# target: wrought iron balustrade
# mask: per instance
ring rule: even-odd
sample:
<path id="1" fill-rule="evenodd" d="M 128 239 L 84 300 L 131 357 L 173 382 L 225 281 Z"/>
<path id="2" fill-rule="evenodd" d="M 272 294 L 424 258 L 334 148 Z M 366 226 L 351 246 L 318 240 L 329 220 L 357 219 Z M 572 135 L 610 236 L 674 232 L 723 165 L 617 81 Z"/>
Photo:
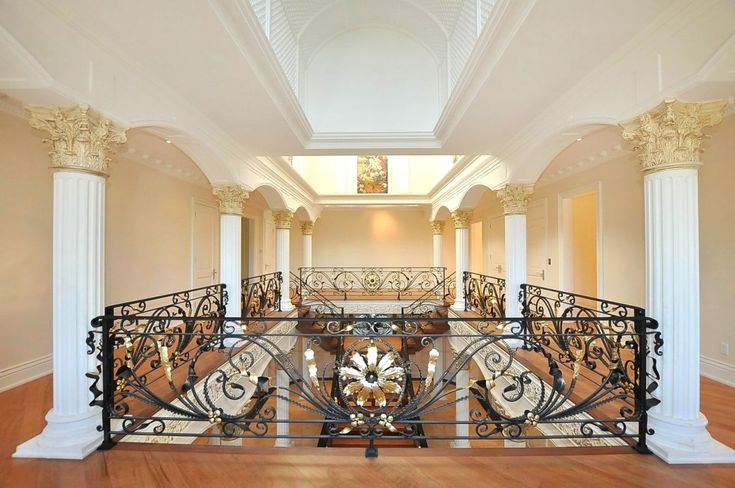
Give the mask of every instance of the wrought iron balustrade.
<path id="1" fill-rule="evenodd" d="M 300 279 L 298 275 L 290 272 L 290 295 L 292 302 L 296 303 L 300 306 L 307 307 L 317 315 L 322 316 L 332 315 L 333 316 L 344 316 L 344 307 L 339 307 L 317 290 L 311 287 Z"/>
<path id="2" fill-rule="evenodd" d="M 409 305 L 402 308 L 402 316 L 430 316 L 436 313 L 438 307 L 442 307 L 449 303 L 453 302 L 456 295 L 452 295 L 451 290 L 456 290 L 456 274 L 453 272 L 448 276 L 434 288 L 426 292 Z M 454 287 L 450 286 L 454 283 Z"/>
<path id="3" fill-rule="evenodd" d="M 281 271 L 242 279 L 241 284 L 241 303 L 242 317 L 262 317 L 272 312 L 281 310 L 282 276 Z"/>
<path id="4" fill-rule="evenodd" d="M 473 311 L 483 316 L 492 317 L 501 317 L 505 316 L 505 280 L 500 278 L 471 272 L 464 272 L 463 277 L 465 305 L 465 311 Z"/>
<path id="5" fill-rule="evenodd" d="M 103 448 L 112 447 L 117 440 L 141 439 L 151 442 L 171 442 L 179 438 L 299 439 L 336 442 L 343 439 L 364 440 L 368 455 L 376 455 L 375 443 L 410 441 L 431 447 L 437 442 L 464 440 L 478 446 L 491 441 L 522 440 L 604 446 L 629 444 L 646 452 L 646 410 L 658 401 L 651 397 L 656 385 L 640 380 L 647 377 L 647 337 L 658 335 L 656 321 L 635 315 L 622 322 L 611 316 L 498 318 L 484 317 L 480 319 L 380 317 L 363 318 L 214 318 L 219 326 L 208 329 L 179 328 L 180 317 L 140 315 L 131 322 L 129 316 L 106 315 L 95 319 L 86 344 L 101 364 L 91 387 L 95 405 L 102 407 Z M 308 345 L 300 356 L 291 355 L 299 324 L 317 324 L 307 336 Z M 294 413 L 287 419 L 278 419 L 274 402 L 287 401 Z M 273 363 L 289 377 L 285 384 L 267 376 L 268 364 Z M 440 341 L 447 341 L 456 353 L 451 359 L 447 353 L 439 370 Z M 454 410 L 460 402 L 467 402 L 469 417 L 457 420 Z M 469 385 L 457 381 L 458 372 L 469 369 Z M 430 333 L 433 322 L 449 328 L 444 334 Z M 326 352 L 321 345 L 337 340 L 337 352 Z M 196 323 L 201 317 L 183 317 L 186 323 Z M 299 427 L 285 433 L 276 426 Z M 181 344 L 197 344 L 196 350 L 188 349 Z M 650 355 L 661 354 L 658 346 Z"/>
<path id="6" fill-rule="evenodd" d="M 300 280 L 311 288 L 328 297 L 337 297 L 345 300 L 364 296 L 397 299 L 416 298 L 435 288 L 445 280 L 446 268 L 440 267 L 302 267 L 299 274 Z M 445 295 L 444 289 L 438 299 Z"/>

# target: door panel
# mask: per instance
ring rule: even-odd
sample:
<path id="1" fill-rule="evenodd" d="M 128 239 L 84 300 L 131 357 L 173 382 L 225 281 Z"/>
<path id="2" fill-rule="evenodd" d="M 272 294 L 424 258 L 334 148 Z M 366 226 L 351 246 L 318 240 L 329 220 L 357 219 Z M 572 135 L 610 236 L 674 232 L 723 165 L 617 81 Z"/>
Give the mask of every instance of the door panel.
<path id="1" fill-rule="evenodd" d="M 217 208 L 201 202 L 194 202 L 193 232 L 193 248 L 192 257 L 193 281 L 192 286 L 197 287 L 206 286 L 218 282 L 219 277 L 217 271 L 218 247 L 218 229 L 219 217 Z"/>
<path id="2" fill-rule="evenodd" d="M 505 258 L 504 216 L 500 215 L 490 219 L 489 225 L 488 248 L 488 264 L 486 268 L 486 273 L 491 276 L 504 278 L 506 265 Z"/>
<path id="3" fill-rule="evenodd" d="M 544 198 L 539 200 L 529 203 L 527 215 L 527 249 L 528 283 L 533 285 L 546 286 L 548 249 L 547 244 L 547 218 L 548 214 L 547 209 L 547 199 Z"/>

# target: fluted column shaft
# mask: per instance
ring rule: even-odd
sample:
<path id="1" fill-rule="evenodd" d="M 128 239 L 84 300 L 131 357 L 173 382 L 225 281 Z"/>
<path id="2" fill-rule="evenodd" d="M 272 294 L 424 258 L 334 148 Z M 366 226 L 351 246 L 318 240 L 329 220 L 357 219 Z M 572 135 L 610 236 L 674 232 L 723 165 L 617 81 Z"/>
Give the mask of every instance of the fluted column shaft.
<path id="1" fill-rule="evenodd" d="M 293 310 L 294 307 L 291 302 L 289 294 L 290 270 L 290 230 L 293 218 L 293 213 L 289 211 L 278 211 L 273 214 L 276 230 L 276 270 L 281 273 L 282 279 L 281 310 L 286 311 Z"/>
<path id="2" fill-rule="evenodd" d="M 240 317 L 242 313 L 241 308 L 241 282 L 242 238 L 242 220 L 243 206 L 249 194 L 240 185 L 218 185 L 213 188 L 214 195 L 218 198 L 220 213 L 220 278 L 228 293 L 228 299 L 226 310 L 226 317 Z M 234 345 L 237 341 L 231 341 Z"/>
<path id="3" fill-rule="evenodd" d="M 456 282 L 456 298 L 454 303 L 451 308 L 454 310 L 464 310 L 465 306 L 464 287 L 463 277 L 465 272 L 469 270 L 470 243 L 469 230 L 471 211 L 467 210 L 457 210 L 451 214 L 455 227 L 455 246 L 456 260 L 455 264 Z"/>
<path id="4" fill-rule="evenodd" d="M 505 218 L 505 246 L 506 268 L 506 292 L 505 315 L 509 317 L 520 317 L 522 313 L 522 304 L 520 299 L 521 285 L 527 281 L 527 228 L 526 217 L 528 200 L 533 190 L 532 185 L 520 184 L 509 184 L 498 191 L 497 196 L 502 202 Z"/>

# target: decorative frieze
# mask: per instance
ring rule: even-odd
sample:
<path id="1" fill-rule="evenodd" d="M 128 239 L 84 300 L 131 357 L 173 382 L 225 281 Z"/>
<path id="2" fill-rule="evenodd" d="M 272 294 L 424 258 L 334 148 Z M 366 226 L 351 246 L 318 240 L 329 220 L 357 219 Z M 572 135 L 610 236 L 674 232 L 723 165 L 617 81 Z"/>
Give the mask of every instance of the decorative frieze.
<path id="1" fill-rule="evenodd" d="M 273 212 L 273 218 L 275 225 L 276 229 L 290 229 L 291 227 L 294 216 L 293 212 L 286 210 L 282 210 Z"/>
<path id="2" fill-rule="evenodd" d="M 30 116 L 29 122 L 31 127 L 48 132 L 51 136 L 43 141 L 51 145 L 52 149 L 49 153 L 52 163 L 51 168 L 82 171 L 107 176 L 112 153 L 111 144 L 121 144 L 126 142 L 126 129 L 115 124 L 84 104 L 66 107 L 56 106 L 30 106 L 26 109 Z"/>
<path id="3" fill-rule="evenodd" d="M 431 223 L 432 235 L 442 235 L 444 227 L 444 222 L 442 221 L 432 221 Z"/>
<path id="4" fill-rule="evenodd" d="M 703 129 L 714 126 L 721 122 L 728 100 L 719 100 L 701 103 L 682 102 L 676 99 L 667 99 L 648 112 L 620 124 L 623 138 L 631 143 L 638 154 L 643 172 L 650 172 L 673 168 L 698 168 L 701 164 L 700 157 L 702 141 L 708 136 L 703 133 Z"/>
<path id="5" fill-rule="evenodd" d="M 523 184 L 509 184 L 497 191 L 497 198 L 501 201 L 505 215 L 524 215 L 527 213 L 528 201 L 530 196 L 533 192 L 533 185 Z"/>
<path id="6" fill-rule="evenodd" d="M 248 192 L 240 185 L 217 185 L 213 187 L 213 194 L 218 198 L 220 213 L 225 214 L 236 215 L 243 216 L 243 207 L 245 202 L 249 196 Z"/>
<path id="7" fill-rule="evenodd" d="M 472 210 L 468 210 L 458 209 L 451 213 L 451 217 L 454 223 L 456 229 L 463 228 L 469 228 L 472 215 Z"/>
<path id="8" fill-rule="evenodd" d="M 310 221 L 305 221 L 301 223 L 301 227 L 302 235 L 313 235 L 313 230 L 314 222 Z"/>

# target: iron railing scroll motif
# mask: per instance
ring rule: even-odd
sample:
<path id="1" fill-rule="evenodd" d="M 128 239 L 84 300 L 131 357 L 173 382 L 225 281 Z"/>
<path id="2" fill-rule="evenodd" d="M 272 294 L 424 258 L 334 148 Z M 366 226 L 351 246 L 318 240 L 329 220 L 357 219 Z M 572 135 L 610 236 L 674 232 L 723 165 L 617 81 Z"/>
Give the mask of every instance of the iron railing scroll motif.
<path id="1" fill-rule="evenodd" d="M 451 440 L 468 440 L 481 447 L 486 440 L 545 440 L 583 445 L 620 445 L 628 441 L 645 451 L 645 411 L 656 402 L 640 400 L 646 374 L 647 337 L 657 334 L 655 321 L 635 315 L 624 319 L 629 326 L 620 328 L 617 316 L 494 318 L 432 318 L 382 317 L 284 318 L 268 317 L 236 318 L 156 315 L 121 316 L 107 315 L 94 319 L 87 343 L 90 352 L 100 360 L 102 375 L 92 375 L 93 405 L 101 406 L 105 449 L 123 438 L 161 442 L 179 437 L 264 438 L 283 438 L 338 442 L 342 439 L 362 439 L 369 455 L 377 455 L 376 444 L 405 440 L 427 447 Z M 457 354 L 439 369 L 433 321 L 449 327 L 442 335 Z M 275 400 L 289 401 L 295 413 L 288 420 L 289 434 L 278 434 Z M 457 385 L 456 375 L 472 363 L 478 375 L 468 386 Z M 288 382 L 275 382 L 266 372 L 270 362 L 288 375 Z M 470 400 L 470 414 L 465 420 L 455 418 L 456 402 Z M 307 337 L 307 345 L 298 358 L 290 354 L 297 338 Z M 216 328 L 186 328 L 177 324 L 214 320 Z M 337 341 L 338 347 L 327 352 L 324 344 Z M 305 336 L 296 331 L 297 326 L 314 331 Z M 463 434 L 456 426 L 469 426 L 470 434 Z M 656 387 L 649 383 L 647 395 Z M 309 328 L 314 322 L 325 326 Z"/>
<path id="2" fill-rule="evenodd" d="M 241 283 L 241 301 L 242 317 L 263 317 L 272 312 L 281 310 L 282 284 L 282 272 L 275 272 L 267 274 L 255 276 L 243 279 Z"/>
<path id="3" fill-rule="evenodd" d="M 638 449 L 648 453 L 645 437 L 653 433 L 648 427 L 647 410 L 661 402 L 652 395 L 657 388 L 660 377 L 657 358 L 662 355 L 663 340 L 656 321 L 649 319 L 645 320 L 645 310 L 641 307 L 529 284 L 522 284 L 520 295 L 524 316 L 529 318 L 552 317 L 553 321 L 533 320 L 534 328 L 529 332 L 536 333 L 565 334 L 571 331 L 585 338 L 587 334 L 604 334 L 611 342 L 595 344 L 595 355 L 602 357 L 607 354 L 608 360 L 627 371 L 631 371 L 635 381 L 626 387 L 635 394 L 635 403 L 629 408 L 640 412 Z M 560 357 L 560 363 L 569 365 L 574 363 L 575 347 L 573 341 L 565 340 L 545 344 Z M 633 352 L 621 357 L 619 350 Z M 627 345 L 625 341 L 632 341 L 636 344 Z"/>
<path id="4" fill-rule="evenodd" d="M 496 318 L 505 316 L 505 280 L 500 278 L 471 272 L 464 272 L 463 276 L 465 305 L 465 311 L 473 311 L 484 317 L 492 317 Z"/>
<path id="5" fill-rule="evenodd" d="M 293 303 L 301 307 L 307 307 L 316 316 L 320 316 L 324 317 L 331 316 L 344 316 L 344 308 L 337 305 L 317 290 L 301 280 L 299 276 L 290 272 L 290 295 Z"/>
<path id="6" fill-rule="evenodd" d="M 453 272 L 432 289 L 427 291 L 422 295 L 407 306 L 402 307 L 402 316 L 436 316 L 439 308 L 447 306 L 455 301 L 456 294 L 452 294 L 452 290 L 456 290 L 456 284 L 455 273 Z"/>
<path id="7" fill-rule="evenodd" d="M 447 268 L 438 267 L 308 267 L 300 269 L 300 280 L 314 290 L 318 291 L 327 297 L 347 300 L 352 297 L 363 297 L 367 296 L 396 299 L 410 299 L 418 297 L 431 290 L 444 281 Z"/>

